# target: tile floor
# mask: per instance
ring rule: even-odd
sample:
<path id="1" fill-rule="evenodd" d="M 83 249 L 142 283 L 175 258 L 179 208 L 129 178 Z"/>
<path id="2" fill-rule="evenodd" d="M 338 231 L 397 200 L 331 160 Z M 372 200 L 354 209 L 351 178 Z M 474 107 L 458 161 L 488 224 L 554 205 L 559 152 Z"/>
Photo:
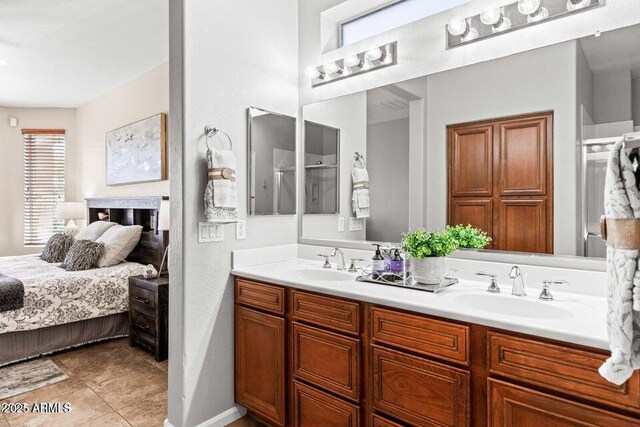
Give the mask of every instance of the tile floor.
<path id="1" fill-rule="evenodd" d="M 50 358 L 71 378 L 64 381 L 27 393 L 0 401 L 0 403 L 15 402 L 32 404 L 38 402 L 70 402 L 73 408 L 69 413 L 49 414 L 34 413 L 24 414 L 0 414 L 0 427 L 32 427 L 39 426 L 54 427 L 58 426 L 65 427 L 85 426 L 98 427 L 161 427 L 166 417 L 167 405 L 167 361 L 157 363 L 151 355 L 138 348 L 129 347 L 127 339 L 118 339 L 58 354 Z"/>
<path id="2" fill-rule="evenodd" d="M 248 415 L 244 417 L 235 421 L 230 424 L 227 425 L 227 427 L 266 427 L 266 426 L 257 420 Z"/>

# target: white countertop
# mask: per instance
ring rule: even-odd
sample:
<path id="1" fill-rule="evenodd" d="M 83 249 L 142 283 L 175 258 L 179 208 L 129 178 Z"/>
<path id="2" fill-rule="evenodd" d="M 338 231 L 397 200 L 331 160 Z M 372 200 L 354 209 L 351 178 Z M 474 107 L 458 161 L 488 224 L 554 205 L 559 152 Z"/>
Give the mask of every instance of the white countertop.
<path id="1" fill-rule="evenodd" d="M 538 300 L 539 288 L 527 287 L 528 296 L 522 297 L 512 296 L 503 283 L 501 294 L 486 293 L 487 282 L 463 279 L 457 284 L 441 291 L 437 294 L 416 290 L 356 281 L 357 274 L 344 272 L 346 280 L 334 281 L 313 279 L 299 273 L 303 270 L 322 270 L 320 261 L 295 258 L 286 260 L 266 257 L 264 264 L 234 263 L 232 274 L 246 278 L 390 307 L 532 335 L 602 349 L 608 349 L 606 326 L 606 299 L 601 296 L 563 292 L 557 289 L 552 289 L 554 301 L 542 301 Z M 519 307 L 523 304 L 534 308 L 530 310 L 505 310 L 501 313 L 478 309 L 471 304 L 460 304 L 461 299 L 496 298 L 495 303 Z M 551 319 L 536 313 L 536 306 L 543 312 L 547 309 L 560 312 L 561 316 Z M 505 314 L 510 311 L 518 314 Z"/>

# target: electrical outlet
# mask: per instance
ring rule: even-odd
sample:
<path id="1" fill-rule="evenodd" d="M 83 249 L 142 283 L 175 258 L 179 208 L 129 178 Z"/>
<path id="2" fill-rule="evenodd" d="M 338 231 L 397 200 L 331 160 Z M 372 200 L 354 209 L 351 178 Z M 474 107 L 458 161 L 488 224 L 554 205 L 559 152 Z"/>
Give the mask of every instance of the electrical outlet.
<path id="1" fill-rule="evenodd" d="M 363 227 L 362 222 L 364 221 L 361 219 L 351 217 L 350 220 L 350 231 L 361 231 Z"/>
<path id="2" fill-rule="evenodd" d="M 344 217 L 340 216 L 338 218 L 338 232 L 344 232 L 345 230 L 345 221 Z"/>
<path id="3" fill-rule="evenodd" d="M 246 220 L 239 220 L 235 225 L 236 236 L 236 240 L 241 240 L 246 239 Z"/>
<path id="4" fill-rule="evenodd" d="M 224 226 L 219 224 L 204 222 L 199 222 L 198 233 L 198 243 L 208 243 L 215 242 L 224 241 Z"/>

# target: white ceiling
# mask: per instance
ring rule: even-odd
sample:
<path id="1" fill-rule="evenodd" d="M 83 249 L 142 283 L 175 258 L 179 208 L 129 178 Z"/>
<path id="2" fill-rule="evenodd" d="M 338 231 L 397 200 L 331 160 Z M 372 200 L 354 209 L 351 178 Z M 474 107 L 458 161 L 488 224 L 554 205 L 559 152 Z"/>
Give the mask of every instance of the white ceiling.
<path id="1" fill-rule="evenodd" d="M 631 68 L 632 72 L 633 78 L 640 78 L 640 24 L 604 33 L 599 37 L 592 36 L 580 40 L 587 59 L 591 68 L 594 73 L 624 68 Z"/>
<path id="2" fill-rule="evenodd" d="M 417 96 L 402 89 L 396 85 L 390 85 L 378 88 L 367 91 L 367 123 L 370 124 L 402 119 L 409 117 L 410 110 L 409 108 L 410 102 L 418 99 Z"/>
<path id="3" fill-rule="evenodd" d="M 8 65 L 0 67 L 0 105 L 16 107 L 76 107 L 121 84 L 128 81 L 168 60 L 168 0 L 0 0 L 0 60 L 6 60 Z"/>

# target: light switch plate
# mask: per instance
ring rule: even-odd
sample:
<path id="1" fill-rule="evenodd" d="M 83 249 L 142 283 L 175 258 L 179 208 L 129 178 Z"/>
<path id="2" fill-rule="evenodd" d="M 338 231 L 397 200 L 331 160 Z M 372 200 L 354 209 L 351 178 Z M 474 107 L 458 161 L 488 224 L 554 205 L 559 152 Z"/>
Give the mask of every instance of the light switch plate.
<path id="1" fill-rule="evenodd" d="M 345 221 L 344 217 L 340 216 L 338 218 L 338 232 L 344 232 L 345 230 Z"/>
<path id="2" fill-rule="evenodd" d="M 362 222 L 364 221 L 361 219 L 351 217 L 350 220 L 350 231 L 361 231 L 363 227 Z"/>
<path id="3" fill-rule="evenodd" d="M 224 226 L 219 224 L 215 224 L 206 222 L 199 222 L 198 233 L 198 243 L 208 243 L 215 242 L 224 241 Z"/>
<path id="4" fill-rule="evenodd" d="M 236 222 L 235 228 L 236 234 L 236 240 L 241 240 L 246 239 L 246 220 L 238 220 L 240 221 Z"/>

